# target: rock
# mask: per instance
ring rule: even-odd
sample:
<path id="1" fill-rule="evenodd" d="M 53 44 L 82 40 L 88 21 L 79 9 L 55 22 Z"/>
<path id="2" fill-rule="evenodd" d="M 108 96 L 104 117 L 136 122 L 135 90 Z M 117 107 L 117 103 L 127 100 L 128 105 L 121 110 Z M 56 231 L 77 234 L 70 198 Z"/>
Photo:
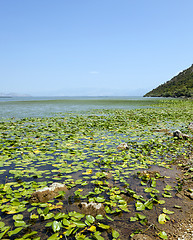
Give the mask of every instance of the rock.
<path id="1" fill-rule="evenodd" d="M 105 215 L 105 209 L 103 204 L 101 203 L 89 202 L 91 203 L 82 202 L 78 204 L 78 205 L 81 210 L 81 212 L 87 215 L 90 215 L 95 216 L 100 214 L 101 215 Z"/>
<path id="2" fill-rule="evenodd" d="M 185 139 L 185 140 L 189 138 L 189 135 L 185 134 L 184 134 L 179 130 L 177 130 L 173 132 L 173 137 L 176 137 L 178 139 Z"/>
<path id="3" fill-rule="evenodd" d="M 139 177 L 143 179 L 141 180 L 150 180 L 150 178 L 152 178 L 161 177 L 159 178 L 164 177 L 160 175 L 159 171 L 149 171 L 145 170 L 141 172 L 137 172 L 138 176 Z"/>
<path id="4" fill-rule="evenodd" d="M 185 196 L 189 197 L 192 201 L 193 199 L 193 193 L 187 192 L 185 192 Z"/>
<path id="5" fill-rule="evenodd" d="M 135 236 L 131 239 L 134 240 L 154 240 L 152 238 L 147 235 L 143 234 L 138 234 L 134 235 Z"/>
<path id="6" fill-rule="evenodd" d="M 125 150 L 129 149 L 129 147 L 127 143 L 122 143 L 116 148 L 120 150 Z"/>
<path id="7" fill-rule="evenodd" d="M 190 189 L 189 187 L 189 189 L 185 191 L 185 195 L 188 196 L 192 201 L 193 199 L 193 189 Z"/>
<path id="8" fill-rule="evenodd" d="M 189 196 L 189 198 L 193 200 L 193 193 L 190 193 Z"/>
<path id="9" fill-rule="evenodd" d="M 52 184 L 51 183 L 50 187 L 46 187 L 42 189 L 38 190 L 31 195 L 30 201 L 33 202 L 46 202 L 52 199 L 58 195 L 59 193 L 59 191 L 63 191 L 67 192 L 68 191 L 67 187 L 64 184 L 58 183 L 57 182 Z"/>
<path id="10" fill-rule="evenodd" d="M 188 126 L 189 129 L 193 131 L 193 122 L 191 122 Z"/>
<path id="11" fill-rule="evenodd" d="M 160 132 L 169 133 L 169 130 L 167 129 L 154 129 L 155 132 Z"/>

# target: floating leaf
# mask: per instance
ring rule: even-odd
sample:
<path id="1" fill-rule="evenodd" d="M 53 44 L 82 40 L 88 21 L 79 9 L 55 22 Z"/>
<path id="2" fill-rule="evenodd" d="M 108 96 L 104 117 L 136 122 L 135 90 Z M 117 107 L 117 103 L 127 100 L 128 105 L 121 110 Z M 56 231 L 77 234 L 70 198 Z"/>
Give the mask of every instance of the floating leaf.
<path id="1" fill-rule="evenodd" d="M 172 196 L 170 192 L 166 192 L 166 190 L 162 195 L 166 198 L 172 198 Z"/>
<path id="2" fill-rule="evenodd" d="M 158 203 L 161 204 L 165 204 L 165 200 L 158 200 Z"/>
<path id="3" fill-rule="evenodd" d="M 11 236 L 16 234 L 20 232 L 23 228 L 24 227 L 20 227 L 18 228 L 17 228 L 14 230 L 8 232 L 9 237 L 11 237 Z"/>
<path id="4" fill-rule="evenodd" d="M 131 222 L 138 221 L 138 217 L 130 217 L 130 220 Z"/>
<path id="5" fill-rule="evenodd" d="M 165 224 L 166 222 L 166 214 L 163 213 L 159 215 L 158 218 L 158 222 L 161 224 Z"/>
<path id="6" fill-rule="evenodd" d="M 8 226 L 9 227 L 4 227 L 4 231 L 1 233 L 0 234 L 0 238 L 1 240 L 3 236 L 9 231 L 10 227 Z"/>
<path id="7" fill-rule="evenodd" d="M 112 235 L 114 239 L 115 237 L 115 239 L 119 237 L 120 234 L 116 231 L 117 230 L 112 229 Z"/>
<path id="8" fill-rule="evenodd" d="M 62 222 L 64 224 L 62 225 L 69 226 L 70 225 L 70 221 L 68 221 L 65 217 Z"/>
<path id="9" fill-rule="evenodd" d="M 90 228 L 87 229 L 92 232 L 96 232 L 96 228 L 93 224 Z"/>
<path id="10" fill-rule="evenodd" d="M 163 231 L 160 231 L 158 234 L 159 237 L 163 239 L 166 239 L 167 240 L 168 238 L 167 234 Z"/>
<path id="11" fill-rule="evenodd" d="M 27 226 L 26 225 L 26 223 L 25 222 L 21 220 L 22 221 L 15 221 L 14 223 L 15 227 Z"/>
<path id="12" fill-rule="evenodd" d="M 144 206 L 149 209 L 151 210 L 153 207 L 153 201 L 154 200 L 150 199 L 144 203 Z"/>
<path id="13" fill-rule="evenodd" d="M 97 221 L 98 220 L 101 220 L 105 218 L 103 216 L 99 214 L 99 215 L 96 216 Z"/>
<path id="14" fill-rule="evenodd" d="M 171 211 L 170 211 L 165 208 L 163 208 L 163 212 L 166 214 L 173 214 L 175 212 Z"/>
<path id="15" fill-rule="evenodd" d="M 167 186 L 163 189 L 167 191 L 173 190 L 171 186 L 169 185 L 165 185 Z"/>
<path id="16" fill-rule="evenodd" d="M 79 228 L 84 228 L 86 225 L 84 222 L 80 221 L 73 221 L 74 224 Z"/>
<path id="17" fill-rule="evenodd" d="M 96 202 L 103 203 L 101 202 L 105 202 L 105 201 L 104 197 L 97 197 L 95 198 Z"/>
<path id="18" fill-rule="evenodd" d="M 101 235 L 100 237 L 101 233 L 97 231 L 97 232 L 94 233 L 94 238 L 95 236 L 96 240 L 104 240 L 104 239 Z"/>
<path id="19" fill-rule="evenodd" d="M 98 226 L 103 229 L 109 229 L 111 227 L 108 225 L 106 225 L 102 223 L 98 223 Z"/>
<path id="20" fill-rule="evenodd" d="M 38 219 L 39 217 L 39 216 L 35 214 L 31 214 L 30 217 L 30 219 Z"/>
<path id="21" fill-rule="evenodd" d="M 54 213 L 48 213 L 45 217 L 44 215 L 44 220 L 46 220 L 50 219 L 54 217 Z"/>
<path id="22" fill-rule="evenodd" d="M 181 209 L 182 207 L 178 205 L 174 205 L 174 208 Z"/>
<path id="23" fill-rule="evenodd" d="M 141 220 L 145 219 L 146 217 L 147 216 L 137 213 L 136 214 L 137 218 L 139 218 Z"/>
<path id="24" fill-rule="evenodd" d="M 91 215 L 87 215 L 86 218 L 88 222 L 93 223 L 95 222 L 95 218 Z"/>
<path id="25" fill-rule="evenodd" d="M 76 228 L 73 227 L 71 227 L 65 232 L 63 233 L 67 236 L 70 236 L 74 230 Z"/>
<path id="26" fill-rule="evenodd" d="M 5 223 L 4 222 L 0 222 L 0 229 L 2 229 L 5 225 Z"/>
<path id="27" fill-rule="evenodd" d="M 52 226 L 53 231 L 55 232 L 60 231 L 60 229 L 61 225 L 60 222 L 56 221 L 53 221 Z"/>
<path id="28" fill-rule="evenodd" d="M 58 240 L 59 238 L 58 237 L 59 233 L 56 233 L 54 234 L 50 237 L 46 240 Z"/>
<path id="29" fill-rule="evenodd" d="M 85 215 L 74 211 L 75 212 L 71 212 L 70 211 L 69 216 L 77 218 L 78 220 L 82 219 Z"/>
<path id="30" fill-rule="evenodd" d="M 152 180 L 151 187 L 155 188 L 156 186 L 156 180 Z"/>
<path id="31" fill-rule="evenodd" d="M 32 231 L 32 232 L 24 235 L 23 238 L 25 239 L 30 237 L 38 233 L 37 231 Z"/>
<path id="32" fill-rule="evenodd" d="M 13 218 L 13 219 L 17 221 L 18 220 L 22 220 L 23 219 L 23 215 L 21 214 L 16 214 L 18 215 L 14 215 Z"/>
<path id="33" fill-rule="evenodd" d="M 64 218 L 68 216 L 67 214 L 59 212 L 59 213 L 56 214 L 54 218 L 56 220 Z"/>
<path id="34" fill-rule="evenodd" d="M 145 210 L 145 206 L 142 202 L 138 201 L 135 203 L 136 209 L 137 211 L 141 211 Z"/>

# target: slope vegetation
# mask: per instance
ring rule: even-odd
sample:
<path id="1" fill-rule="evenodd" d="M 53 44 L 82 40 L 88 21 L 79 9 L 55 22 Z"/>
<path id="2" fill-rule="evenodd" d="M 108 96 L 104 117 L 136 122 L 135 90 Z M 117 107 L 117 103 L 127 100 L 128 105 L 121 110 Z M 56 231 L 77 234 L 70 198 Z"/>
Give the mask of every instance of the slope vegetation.
<path id="1" fill-rule="evenodd" d="M 144 97 L 185 97 L 189 98 L 190 96 L 192 99 L 193 95 L 193 64 L 192 66 L 185 70 L 181 72 L 170 80 L 165 83 L 160 85 L 156 88 L 149 92 L 144 95 Z"/>

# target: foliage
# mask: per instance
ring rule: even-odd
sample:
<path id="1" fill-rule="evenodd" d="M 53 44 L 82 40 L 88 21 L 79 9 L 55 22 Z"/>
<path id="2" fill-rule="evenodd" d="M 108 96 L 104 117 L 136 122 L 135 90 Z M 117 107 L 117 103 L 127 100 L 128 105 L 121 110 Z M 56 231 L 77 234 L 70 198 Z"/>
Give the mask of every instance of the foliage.
<path id="1" fill-rule="evenodd" d="M 191 67 L 181 72 L 176 76 L 171 79 L 172 80 L 165 82 L 167 83 L 162 84 L 156 88 L 146 94 L 145 93 L 145 97 L 180 97 L 193 98 L 193 64 Z"/>

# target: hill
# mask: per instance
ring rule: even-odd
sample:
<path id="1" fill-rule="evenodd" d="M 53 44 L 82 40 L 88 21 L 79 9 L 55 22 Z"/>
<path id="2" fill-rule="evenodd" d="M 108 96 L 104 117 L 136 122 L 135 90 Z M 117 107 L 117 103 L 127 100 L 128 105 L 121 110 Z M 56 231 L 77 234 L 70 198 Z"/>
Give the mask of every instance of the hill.
<path id="1" fill-rule="evenodd" d="M 185 70 L 181 72 L 170 80 L 165 83 L 160 85 L 156 88 L 145 94 L 144 97 L 183 97 L 192 98 L 193 96 L 193 63 L 192 66 Z"/>

